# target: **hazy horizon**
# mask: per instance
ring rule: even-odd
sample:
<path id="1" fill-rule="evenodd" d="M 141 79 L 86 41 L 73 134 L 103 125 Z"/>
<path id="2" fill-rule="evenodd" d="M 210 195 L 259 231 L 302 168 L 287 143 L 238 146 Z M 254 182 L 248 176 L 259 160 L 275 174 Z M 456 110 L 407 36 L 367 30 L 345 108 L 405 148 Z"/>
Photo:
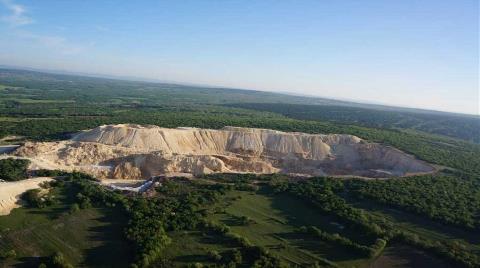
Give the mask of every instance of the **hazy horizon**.
<path id="1" fill-rule="evenodd" d="M 311 97 L 323 99 L 328 99 L 336 101 L 341 101 L 360 104 L 384 106 L 394 108 L 401 108 L 422 110 L 435 112 L 448 113 L 469 116 L 476 116 L 480 118 L 480 114 L 467 113 L 430 109 L 419 107 L 402 106 L 379 102 L 360 99 L 338 98 L 326 96 L 297 93 L 292 91 L 280 91 L 264 90 L 249 88 L 230 87 L 221 85 L 202 84 L 177 81 L 165 81 L 156 79 L 137 77 L 130 77 L 126 76 L 91 73 L 75 72 L 50 69 L 39 69 L 34 67 L 24 66 L 17 66 L 1 65 L 0 63 L 0 69 L 4 68 L 5 69 L 36 72 L 41 73 L 78 76 L 81 77 L 89 77 L 105 79 L 110 79 L 128 81 L 135 81 L 151 83 L 184 85 L 185 86 L 202 87 L 221 88 L 227 90 L 236 90 L 259 91 L 296 96 Z"/>
<path id="2" fill-rule="evenodd" d="M 478 1 L 401 1 L 371 1 L 359 3 L 352 1 L 303 1 L 299 4 L 291 1 L 254 3 L 205 1 L 188 3 L 147 1 L 140 3 L 119 3 L 112 1 L 89 3 L 84 2 L 0 0 L 0 65 L 96 75 L 168 81 L 182 84 L 193 84 L 307 95 L 367 103 L 479 115 L 478 60 Z"/>

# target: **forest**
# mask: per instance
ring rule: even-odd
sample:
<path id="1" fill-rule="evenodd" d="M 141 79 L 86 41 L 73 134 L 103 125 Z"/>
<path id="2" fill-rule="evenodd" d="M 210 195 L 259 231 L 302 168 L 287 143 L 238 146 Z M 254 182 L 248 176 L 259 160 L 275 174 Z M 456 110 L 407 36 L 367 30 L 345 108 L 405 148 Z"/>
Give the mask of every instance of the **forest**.
<path id="1" fill-rule="evenodd" d="M 378 108 L 353 107 L 337 105 L 312 105 L 290 104 L 266 103 L 239 103 L 235 104 L 228 104 L 227 106 L 271 112 L 282 114 L 288 117 L 307 120 L 313 120 L 333 122 L 345 124 L 351 124 L 374 128 L 411 130 L 450 137 L 470 141 L 476 143 L 480 143 L 480 122 L 478 116 L 437 112 L 422 110 L 411 110 L 403 109 L 397 110 L 385 107 L 383 111 Z"/>
<path id="2" fill-rule="evenodd" d="M 431 267 L 480 267 L 480 170 L 479 119 L 475 117 L 420 110 L 387 107 L 247 90 L 185 86 L 175 84 L 119 80 L 0 69 L 0 145 L 19 144 L 28 141 L 47 141 L 67 139 L 76 132 L 106 124 L 125 123 L 152 124 L 170 128 L 185 126 L 217 129 L 226 126 L 251 127 L 310 133 L 344 133 L 397 148 L 434 165 L 439 171 L 433 174 L 391 178 L 387 180 L 366 180 L 362 178 L 325 177 L 303 178 L 281 174 L 211 174 L 190 180 L 181 177 L 159 182 L 149 192 L 141 194 L 113 191 L 99 185 L 97 179 L 85 174 L 51 170 L 26 171 L 29 161 L 7 158 L 0 160 L 0 179 L 11 182 L 37 176 L 55 177 L 54 181 L 21 195 L 25 206 L 14 209 L 9 216 L 0 216 L 0 267 L 28 265 L 35 267 L 103 267 L 107 264 L 124 267 L 370 267 L 389 253 L 405 247 L 422 258 Z M 409 255 L 390 257 L 399 263 L 416 259 Z"/>
<path id="3" fill-rule="evenodd" d="M 16 181 L 24 179 L 27 175 L 27 170 L 28 166 L 30 163 L 30 161 L 22 159 L 17 159 L 7 158 L 5 159 L 0 159 L 0 179 L 7 181 Z"/>

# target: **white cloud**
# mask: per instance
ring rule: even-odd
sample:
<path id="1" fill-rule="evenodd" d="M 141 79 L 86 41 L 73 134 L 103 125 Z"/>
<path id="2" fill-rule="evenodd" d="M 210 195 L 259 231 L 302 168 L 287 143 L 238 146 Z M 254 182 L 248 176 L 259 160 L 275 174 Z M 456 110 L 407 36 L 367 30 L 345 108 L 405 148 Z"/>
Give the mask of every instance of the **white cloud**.
<path id="1" fill-rule="evenodd" d="M 45 47 L 49 49 L 55 50 L 64 55 L 73 55 L 82 53 L 89 49 L 89 48 L 94 46 L 93 42 L 86 44 L 75 44 L 71 42 L 66 38 L 61 36 L 51 35 L 41 35 L 37 34 L 27 31 L 16 31 L 16 36 L 24 39 L 28 39 Z"/>
<path id="2" fill-rule="evenodd" d="M 94 45 L 94 43 L 84 44 L 79 44 L 71 42 L 64 37 L 55 35 L 39 34 L 31 31 L 19 29 L 17 28 L 35 22 L 32 18 L 26 15 L 27 9 L 22 5 L 15 3 L 14 0 L 0 0 L 0 5 L 3 5 L 10 13 L 0 17 L 0 19 L 11 26 L 16 28 L 10 33 L 21 39 L 27 40 L 32 43 L 42 46 L 47 49 L 63 55 L 73 55 L 82 53 Z"/>
<path id="3" fill-rule="evenodd" d="M 14 1 L 10 0 L 0 0 L 0 3 L 4 5 L 6 9 L 10 10 L 10 14 L 2 16 L 1 15 L 1 20 L 2 20 L 15 27 L 30 24 L 34 22 L 34 20 L 25 14 L 26 10 L 24 6 L 14 3 Z"/>

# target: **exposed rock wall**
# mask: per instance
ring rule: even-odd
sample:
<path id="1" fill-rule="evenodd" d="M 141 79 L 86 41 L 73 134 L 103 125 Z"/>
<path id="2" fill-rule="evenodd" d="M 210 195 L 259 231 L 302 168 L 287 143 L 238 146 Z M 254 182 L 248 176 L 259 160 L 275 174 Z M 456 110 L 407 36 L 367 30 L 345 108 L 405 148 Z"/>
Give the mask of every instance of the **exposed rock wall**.
<path id="1" fill-rule="evenodd" d="M 195 175 L 218 172 L 285 173 L 292 173 L 310 175 L 352 175 L 373 177 L 397 176 L 434 171 L 431 166 L 396 149 L 373 143 L 368 143 L 357 137 L 350 135 L 333 134 L 329 135 L 297 133 L 292 133 L 263 129 L 228 127 L 218 130 L 190 128 L 167 129 L 156 126 L 145 126 L 126 124 L 102 126 L 80 133 L 68 141 L 35 143 L 27 143 L 15 152 L 19 156 L 42 159 L 59 168 L 69 170 L 78 169 L 105 178 L 136 179 L 165 174 L 190 173 Z"/>

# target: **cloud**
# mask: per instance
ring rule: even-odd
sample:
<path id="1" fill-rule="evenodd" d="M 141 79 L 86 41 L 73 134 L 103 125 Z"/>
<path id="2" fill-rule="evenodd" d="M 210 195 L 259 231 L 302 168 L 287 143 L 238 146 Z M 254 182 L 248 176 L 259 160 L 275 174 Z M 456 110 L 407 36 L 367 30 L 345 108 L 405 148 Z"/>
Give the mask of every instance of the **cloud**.
<path id="1" fill-rule="evenodd" d="M 4 5 L 6 9 L 10 10 L 10 14 L 1 17 L 1 21 L 2 20 L 6 22 L 12 26 L 16 27 L 25 25 L 30 24 L 34 22 L 34 20 L 26 15 L 25 16 L 26 11 L 25 7 L 21 5 L 14 3 L 14 1 L 10 0 L 0 0 L 0 3 Z"/>
<path id="2" fill-rule="evenodd" d="M 0 5 L 3 5 L 9 12 L 9 14 L 0 17 L 0 19 L 11 26 L 16 28 L 10 33 L 17 37 L 38 45 L 63 55 L 73 55 L 82 53 L 94 45 L 94 43 L 82 44 L 72 43 L 64 37 L 55 35 L 41 34 L 19 28 L 17 28 L 34 22 L 32 18 L 26 15 L 27 9 L 22 5 L 15 3 L 14 0 L 0 0 Z"/>
<path id="3" fill-rule="evenodd" d="M 24 39 L 28 39 L 31 41 L 39 44 L 46 48 L 54 50 L 64 55 L 74 55 L 79 54 L 84 52 L 95 45 L 93 42 L 86 44 L 74 44 L 64 37 L 60 36 L 52 35 L 43 35 L 37 34 L 27 31 L 16 31 L 16 36 Z"/>

